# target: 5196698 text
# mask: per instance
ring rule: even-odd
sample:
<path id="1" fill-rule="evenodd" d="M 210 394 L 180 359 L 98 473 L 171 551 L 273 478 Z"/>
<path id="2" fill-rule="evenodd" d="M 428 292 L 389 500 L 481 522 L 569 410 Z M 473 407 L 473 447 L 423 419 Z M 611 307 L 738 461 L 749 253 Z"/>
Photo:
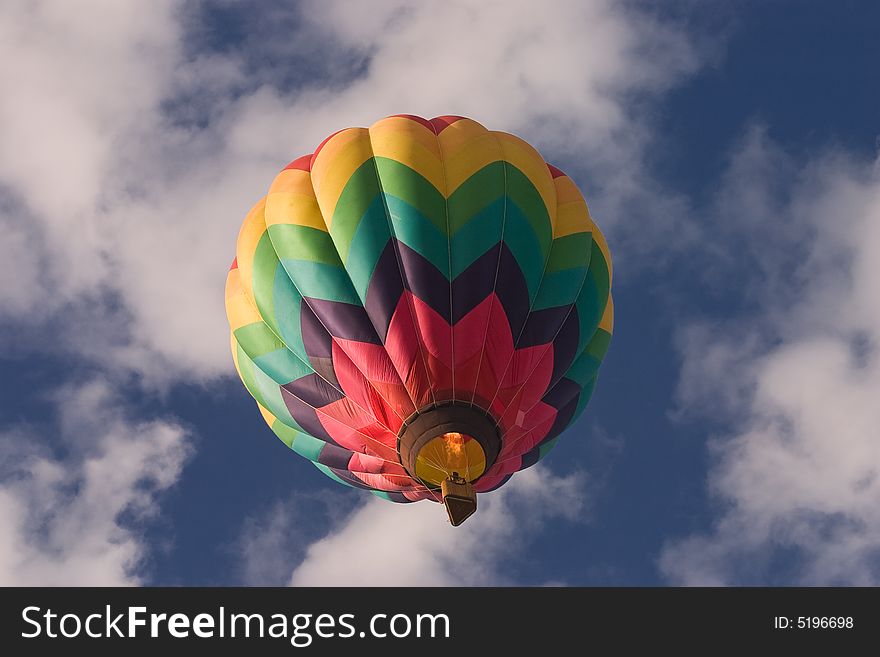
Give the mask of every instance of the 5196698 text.
<path id="1" fill-rule="evenodd" d="M 850 616 L 799 616 L 795 617 L 779 616 L 775 616 L 773 625 L 774 629 L 852 629 L 854 626 L 854 619 Z"/>

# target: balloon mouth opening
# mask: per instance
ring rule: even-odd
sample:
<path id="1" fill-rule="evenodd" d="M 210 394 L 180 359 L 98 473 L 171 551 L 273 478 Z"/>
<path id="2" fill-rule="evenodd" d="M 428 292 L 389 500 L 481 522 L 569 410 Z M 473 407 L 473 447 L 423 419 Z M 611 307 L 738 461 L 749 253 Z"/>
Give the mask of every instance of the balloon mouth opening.
<path id="1" fill-rule="evenodd" d="M 411 477 L 433 490 L 441 489 L 447 480 L 459 481 L 469 486 L 479 479 L 494 463 L 500 450 L 500 438 L 495 422 L 483 409 L 465 402 L 454 401 L 430 405 L 419 410 L 405 421 L 398 435 L 398 452 L 401 463 Z"/>

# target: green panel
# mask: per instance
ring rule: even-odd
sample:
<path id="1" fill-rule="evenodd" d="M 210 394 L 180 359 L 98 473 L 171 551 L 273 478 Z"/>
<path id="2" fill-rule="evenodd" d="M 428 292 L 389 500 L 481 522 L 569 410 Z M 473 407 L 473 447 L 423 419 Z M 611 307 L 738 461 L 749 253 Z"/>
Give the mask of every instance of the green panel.
<path id="1" fill-rule="evenodd" d="M 501 234 L 503 217 L 506 198 L 501 197 L 485 207 L 457 232 L 452 239 L 452 279 L 456 278 L 476 260 L 499 242 Z"/>
<path id="2" fill-rule="evenodd" d="M 528 288 L 530 303 L 536 298 L 544 270 L 546 253 L 542 252 L 531 225 L 518 206 L 512 203 L 508 203 L 506 213 L 504 233 L 504 242 L 510 250 L 522 271 Z"/>
<path id="3" fill-rule="evenodd" d="M 578 352 L 584 349 L 593 336 L 604 313 L 608 298 L 610 287 L 609 273 L 604 258 L 598 246 L 594 242 L 591 258 L 589 271 L 580 295 L 576 304 L 580 329 Z"/>
<path id="4" fill-rule="evenodd" d="M 540 247 L 542 255 L 542 264 L 548 255 L 552 239 L 552 228 L 549 215 L 543 199 L 528 177 L 515 167 L 509 164 L 506 168 L 507 180 L 507 194 L 511 202 L 517 206 L 530 225 Z"/>
<path id="5" fill-rule="evenodd" d="M 395 237 L 401 242 L 409 247 L 431 262 L 448 280 L 449 261 L 448 242 L 445 230 L 441 231 L 417 209 L 408 203 L 398 198 L 386 194 L 385 199 L 389 214 L 391 218 Z"/>
<path id="6" fill-rule="evenodd" d="M 354 287 L 362 302 L 366 300 L 366 294 L 374 271 L 380 256 L 390 240 L 390 232 L 384 199 L 381 195 L 377 195 L 364 214 L 350 243 L 350 249 L 345 260 L 345 266 Z"/>
<path id="7" fill-rule="evenodd" d="M 295 452 L 311 461 L 316 462 L 322 449 L 327 443 L 305 433 L 299 433 L 292 442 L 291 449 Z"/>
<path id="8" fill-rule="evenodd" d="M 447 227 L 446 204 L 445 198 L 431 183 L 415 170 L 395 160 L 378 156 L 375 160 L 382 190 L 386 196 L 394 197 L 407 204 L 433 225 L 445 238 Z"/>
<path id="9" fill-rule="evenodd" d="M 268 375 L 258 368 L 239 345 L 237 349 L 237 359 L 242 380 L 245 386 L 254 398 L 281 421 L 290 427 L 299 431 L 304 431 L 295 421 L 290 414 L 282 398 L 279 386 Z"/>
<path id="10" fill-rule="evenodd" d="M 582 288 L 575 306 L 579 323 L 579 333 L 577 353 L 585 348 L 587 343 L 591 340 L 601 318 L 602 309 L 595 280 L 591 272 L 589 272 Z"/>
<path id="11" fill-rule="evenodd" d="M 304 346 L 302 338 L 300 317 L 303 300 L 299 293 L 282 266 L 278 266 L 276 272 L 274 299 L 274 307 L 278 317 L 275 323 L 275 329 L 288 348 L 302 360 L 308 362 L 308 355 Z"/>
<path id="12" fill-rule="evenodd" d="M 255 365 L 243 350 L 240 345 L 236 344 L 236 355 L 238 366 L 238 371 L 242 382 L 248 391 L 257 402 L 263 402 L 258 397 L 259 391 L 254 378 Z"/>
<path id="13" fill-rule="evenodd" d="M 505 195 L 505 162 L 498 161 L 492 163 L 475 173 L 458 187 L 447 201 L 447 209 L 450 227 L 450 233 L 454 235 L 479 212 Z"/>
<path id="14" fill-rule="evenodd" d="M 253 358 L 253 363 L 280 385 L 283 385 L 307 375 L 313 373 L 313 369 L 299 359 L 285 347 Z"/>
<path id="15" fill-rule="evenodd" d="M 304 260 L 334 265 L 342 269 L 342 263 L 329 233 L 312 227 L 289 224 L 275 224 L 268 227 L 268 234 L 277 256 L 281 260 Z"/>
<path id="16" fill-rule="evenodd" d="M 559 436 L 556 437 L 547 442 L 543 444 L 539 447 L 539 455 L 538 459 L 539 461 L 545 457 L 555 446 L 558 442 Z"/>
<path id="17" fill-rule="evenodd" d="M 277 420 L 272 423 L 271 429 L 281 441 L 291 449 L 294 441 L 298 436 L 303 435 Z"/>
<path id="18" fill-rule="evenodd" d="M 590 379 L 582 389 L 573 417 L 572 422 L 580 415 L 588 404 L 595 389 L 598 375 Z"/>
<path id="19" fill-rule="evenodd" d="M 565 376 L 575 381 L 583 388 L 590 380 L 596 376 L 602 363 L 601 359 L 598 359 L 588 352 L 584 352 L 578 359 L 577 367 L 570 368 L 569 373 Z"/>
<path id="20" fill-rule="evenodd" d="M 611 334 L 603 329 L 598 329 L 593 336 L 587 346 L 579 355 L 565 373 L 564 377 L 569 379 L 584 387 L 588 381 L 595 377 L 606 354 L 611 340 Z"/>
<path id="21" fill-rule="evenodd" d="M 586 349 L 578 357 L 563 376 L 575 382 L 582 387 L 596 374 L 601 363 L 601 360 L 595 358 Z"/>
<path id="22" fill-rule="evenodd" d="M 540 288 L 532 306 L 533 310 L 569 305 L 576 300 L 583 286 L 592 251 L 592 233 L 575 233 L 551 241 L 550 253 Z"/>
<path id="23" fill-rule="evenodd" d="M 573 268 L 584 268 L 588 266 L 591 260 L 592 244 L 592 234 L 588 232 L 581 232 L 568 235 L 553 240 L 550 255 L 547 266 L 547 272 L 553 272 Z"/>
<path id="24" fill-rule="evenodd" d="M 264 232 L 259 241 L 255 250 L 253 265 L 253 293 L 255 304 L 263 319 L 275 333 L 279 333 L 277 324 L 275 320 L 275 311 L 274 306 L 276 270 L 279 266 L 279 262 L 268 234 Z"/>
<path id="25" fill-rule="evenodd" d="M 255 363 L 252 372 L 252 377 L 258 401 L 274 415 L 286 424 L 299 431 L 303 431 L 302 427 L 298 424 L 290 414 L 283 399 L 279 385 L 267 374 L 257 367 Z"/>
<path id="26" fill-rule="evenodd" d="M 348 487 L 355 488 L 351 484 L 340 478 L 331 470 L 327 466 L 313 461 L 312 464 L 319 470 L 324 474 L 336 482 L 343 485 Z"/>
<path id="27" fill-rule="evenodd" d="M 586 271 L 585 267 L 578 269 L 569 269 L 553 272 L 545 273 L 537 296 L 531 310 L 538 310 L 572 304 L 576 300 L 584 282 Z"/>
<path id="28" fill-rule="evenodd" d="M 370 211 L 381 191 L 377 176 L 374 158 L 369 158 L 353 173 L 345 185 L 333 213 L 330 230 L 333 241 L 343 263 L 347 263 L 349 259 L 349 253 L 352 242 L 364 218 L 369 215 Z M 382 214 L 384 219 L 384 206 L 382 206 Z"/>
<path id="29" fill-rule="evenodd" d="M 590 270 L 594 277 L 596 282 L 596 287 L 604 309 L 610 290 L 610 271 L 604 255 L 598 245 L 594 243 L 592 249 L 590 264 Z"/>
<path id="30" fill-rule="evenodd" d="M 313 372 L 311 367 L 305 359 L 296 355 L 271 330 L 264 322 L 260 321 L 243 326 L 232 333 L 239 347 L 253 363 L 279 384 L 284 384 Z"/>
<path id="31" fill-rule="evenodd" d="M 593 337 L 587 346 L 586 351 L 587 354 L 601 362 L 604 358 L 610 345 L 611 333 L 601 328 L 598 328 Z"/>
<path id="32" fill-rule="evenodd" d="M 281 263 L 289 276 L 294 282 L 300 294 L 305 297 L 335 301 L 357 305 L 361 305 L 361 301 L 352 286 L 347 272 L 337 266 L 304 260 L 285 260 Z"/>
<path id="33" fill-rule="evenodd" d="M 236 340 L 251 358 L 255 358 L 274 351 L 285 346 L 283 342 L 271 330 L 264 322 L 258 321 L 238 328 L 233 333 Z"/>

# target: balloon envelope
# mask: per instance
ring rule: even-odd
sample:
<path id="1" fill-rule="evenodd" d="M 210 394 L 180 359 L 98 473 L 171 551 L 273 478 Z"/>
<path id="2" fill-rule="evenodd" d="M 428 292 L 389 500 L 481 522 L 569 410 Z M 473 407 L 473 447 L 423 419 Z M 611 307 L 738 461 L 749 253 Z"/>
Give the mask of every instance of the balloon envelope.
<path id="1" fill-rule="evenodd" d="M 608 248 L 575 184 L 523 140 L 462 117 L 423 118 L 403 115 L 384 118 L 368 129 L 354 127 L 333 134 L 314 153 L 290 162 L 243 221 L 225 290 L 235 366 L 270 427 L 283 442 L 334 480 L 396 502 L 440 500 L 442 482 L 456 478 L 480 493 L 492 490 L 545 456 L 588 401 L 612 333 L 611 264 Z"/>

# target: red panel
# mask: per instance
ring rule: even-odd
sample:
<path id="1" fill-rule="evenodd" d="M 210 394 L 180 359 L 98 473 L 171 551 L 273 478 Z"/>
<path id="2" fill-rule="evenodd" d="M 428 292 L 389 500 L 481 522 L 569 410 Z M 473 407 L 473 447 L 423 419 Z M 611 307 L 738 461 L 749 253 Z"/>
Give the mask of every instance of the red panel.
<path id="1" fill-rule="evenodd" d="M 490 309 L 496 299 L 493 293 L 458 321 L 454 328 L 454 359 L 456 367 L 471 359 L 482 351 Z M 498 306 L 495 312 L 502 312 Z"/>
<path id="2" fill-rule="evenodd" d="M 332 355 L 334 366 L 334 372 L 343 392 L 360 406 L 368 409 L 380 423 L 396 433 L 402 421 L 401 417 L 396 414 L 390 405 L 382 397 L 372 383 L 366 379 L 361 371 L 353 362 L 339 345 L 334 341 L 332 348 Z"/>
<path id="3" fill-rule="evenodd" d="M 560 177 L 567 175 L 562 171 L 556 167 L 548 163 L 547 162 L 547 166 L 551 173 L 554 179 Z"/>
<path id="4" fill-rule="evenodd" d="M 397 462 L 385 460 L 364 454 L 359 453 L 355 453 L 350 460 L 350 469 L 361 472 L 367 472 L 376 474 L 393 475 L 399 480 L 405 478 L 410 480 L 411 484 L 414 484 L 407 474 L 403 466 Z"/>
<path id="5" fill-rule="evenodd" d="M 506 476 L 486 473 L 474 484 L 475 492 L 484 492 L 493 488 L 502 482 Z"/>
<path id="6" fill-rule="evenodd" d="M 369 440 L 348 424 L 320 411 L 317 413 L 320 423 L 337 444 L 347 449 L 354 451 L 360 451 L 365 449 Z"/>
<path id="7" fill-rule="evenodd" d="M 492 400 L 499 385 L 499 380 L 513 354 L 513 338 L 506 315 L 502 306 L 494 294 L 491 298 L 492 310 L 487 332 L 482 361 L 476 387 L 476 394 L 485 400 Z"/>
<path id="8" fill-rule="evenodd" d="M 403 496 L 412 501 L 429 500 L 439 502 L 441 501 L 438 493 L 433 493 L 427 490 L 421 490 L 417 491 L 403 491 Z"/>
<path id="9" fill-rule="evenodd" d="M 435 132 L 435 127 L 431 122 L 424 118 L 416 115 L 406 114 L 395 114 L 394 117 L 406 118 L 416 122 L 422 125 L 433 132 Z"/>
<path id="10" fill-rule="evenodd" d="M 412 480 L 408 477 L 404 478 L 400 477 L 386 476 L 382 474 L 376 474 L 353 471 L 350 473 L 356 478 L 373 488 L 386 491 L 404 492 L 410 490 L 413 484 Z"/>
<path id="11" fill-rule="evenodd" d="M 521 425 L 528 430 L 533 430 L 542 425 L 549 422 L 551 426 L 556 419 L 557 413 L 557 409 L 551 405 L 544 402 L 539 402 L 525 413 L 525 417 Z"/>
<path id="12" fill-rule="evenodd" d="M 515 412 L 521 409 L 526 410 L 538 402 L 545 393 L 550 383 L 552 375 L 552 350 L 546 344 L 518 350 L 514 353 L 497 395 L 508 409 L 505 413 Z M 509 408 L 513 398 L 513 393 L 518 393 L 518 401 L 515 409 Z M 511 417 L 510 421 L 515 422 L 517 418 Z"/>
<path id="13" fill-rule="evenodd" d="M 434 127 L 437 135 L 450 125 L 467 117 L 452 115 L 446 115 L 433 118 L 429 121 Z"/>
<path id="14" fill-rule="evenodd" d="M 413 313 L 409 307 L 405 291 L 401 297 L 390 321 L 385 341 L 385 349 L 394 366 L 406 385 L 410 395 L 418 407 L 424 406 L 431 401 L 431 381 L 426 372 L 422 345 L 418 341 L 418 331 L 413 322 Z"/>
<path id="15" fill-rule="evenodd" d="M 283 170 L 295 169 L 300 170 L 311 171 L 311 163 L 312 155 L 308 154 L 300 157 L 294 160 L 285 166 Z"/>

